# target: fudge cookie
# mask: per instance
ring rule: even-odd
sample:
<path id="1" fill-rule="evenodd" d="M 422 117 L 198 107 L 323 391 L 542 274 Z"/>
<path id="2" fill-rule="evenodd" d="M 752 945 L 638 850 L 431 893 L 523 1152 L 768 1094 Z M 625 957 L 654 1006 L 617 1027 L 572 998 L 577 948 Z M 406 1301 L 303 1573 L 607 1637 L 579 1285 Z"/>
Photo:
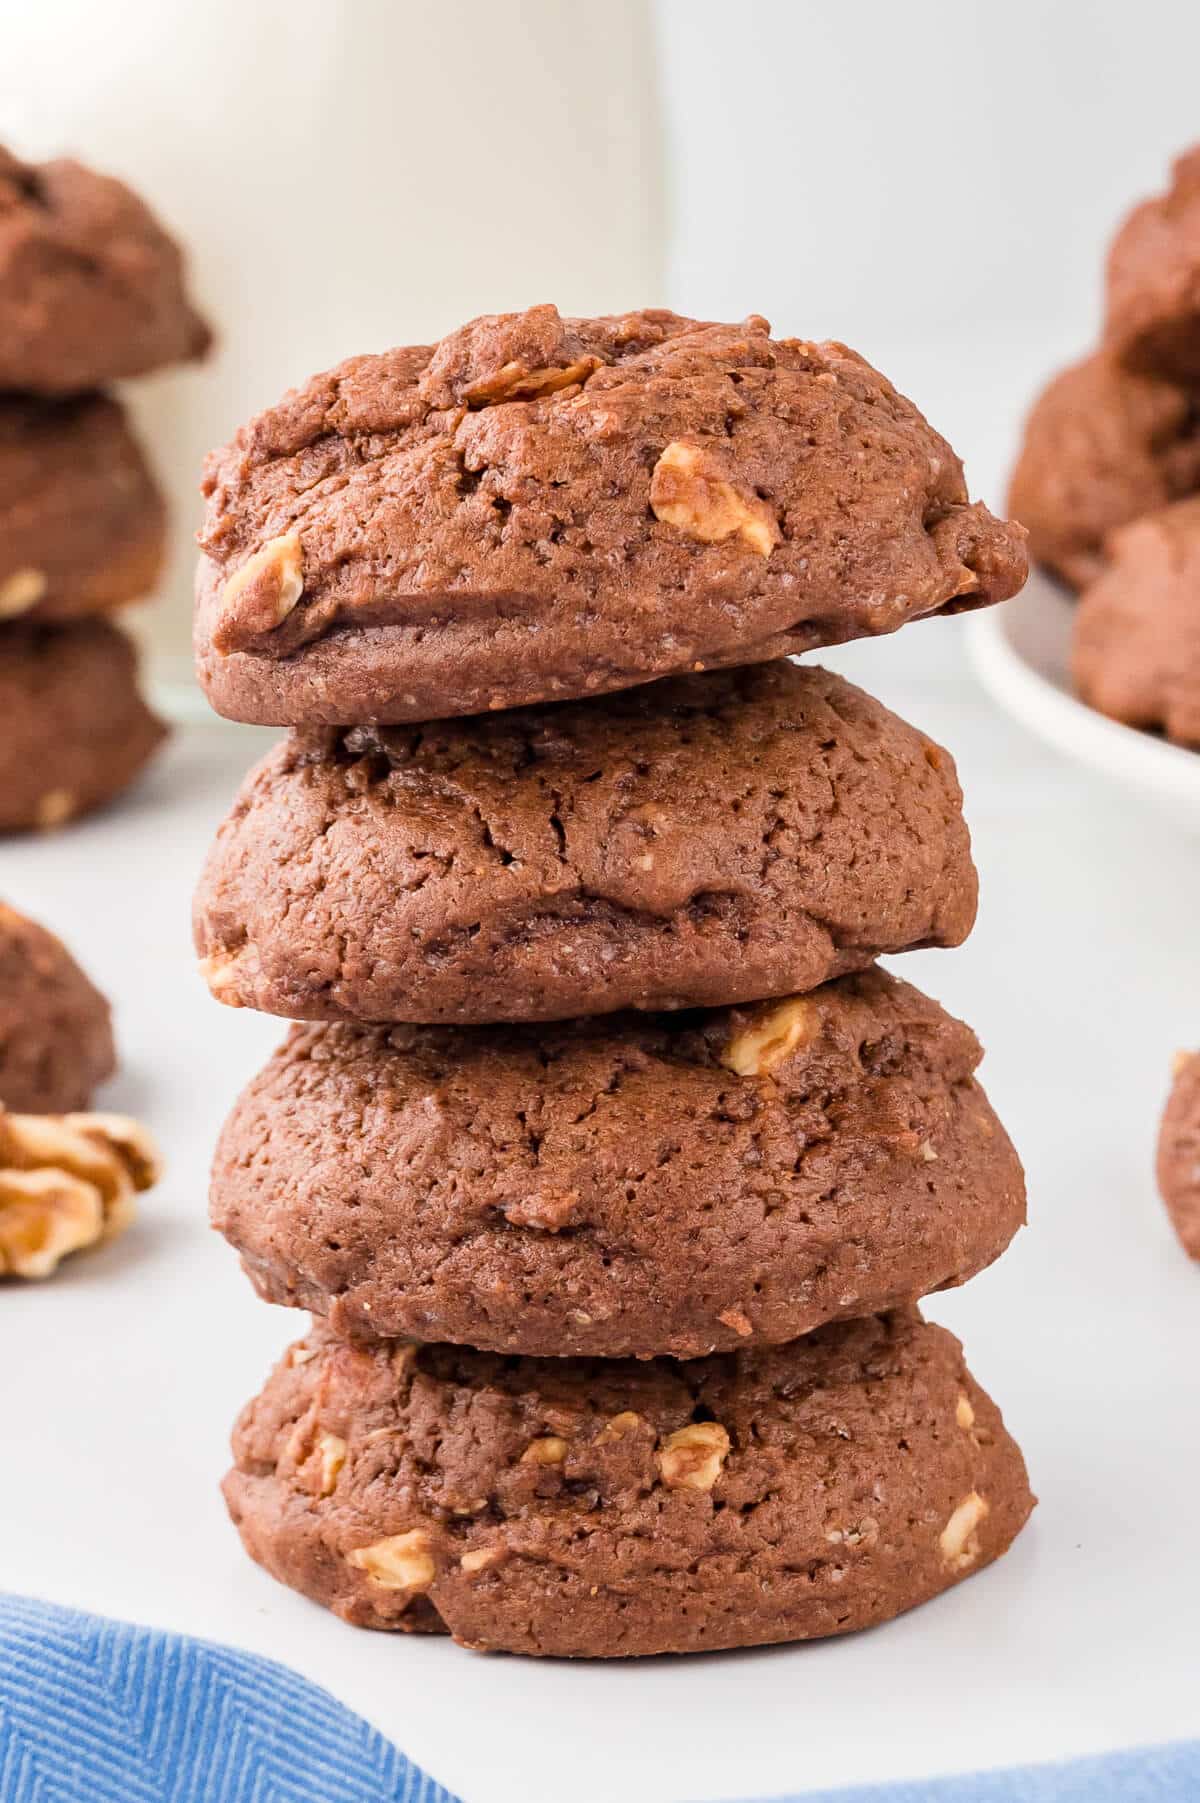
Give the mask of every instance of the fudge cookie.
<path id="1" fill-rule="evenodd" d="M 878 1624 L 934 1596 L 1005 1552 L 1034 1507 L 1022 1458 L 993 1404 L 967 1372 L 957 1340 L 907 1311 L 838 1324 L 783 1346 L 689 1362 L 508 1359 L 443 1345 L 347 1346 L 319 1330 L 293 1348 L 240 1418 L 224 1494 L 248 1553 L 279 1579 L 360 1626 L 451 1635 L 472 1648 L 564 1656 L 605 1657 L 712 1650 L 826 1636 Z"/>
<path id="2" fill-rule="evenodd" d="M 204 353 L 210 342 L 209 330 L 187 301 L 181 252 L 140 199 L 121 183 L 66 158 L 32 166 L 0 147 L 0 389 L 57 395 L 89 389 Z"/>
<path id="3" fill-rule="evenodd" d="M 19 1113 L 64 1113 L 87 1108 L 95 1088 L 113 1074 L 116 1062 L 109 1005 L 55 935 L 0 902 L 0 1103 Z"/>
<path id="4" fill-rule="evenodd" d="M 897 628 L 910 619 L 983 605 L 1015 593 L 1026 575 L 1023 533 L 970 502 L 954 451 L 886 380 L 844 345 L 771 340 L 766 320 L 706 325 L 659 310 L 583 321 L 546 306 L 476 320 L 437 344 L 353 359 L 291 393 L 208 461 L 196 645 L 201 680 L 215 709 L 239 720 L 297 725 L 399 723 L 593 694 L 703 667 L 753 662 Z"/>
<path id="5" fill-rule="evenodd" d="M 1200 382 L 1200 146 L 1195 146 L 1175 161 L 1168 190 L 1138 205 L 1126 219 L 1110 247 L 1107 265 L 1105 343 L 1131 371 L 1195 384 Z"/>
<path id="6" fill-rule="evenodd" d="M 212 1211 L 265 1300 L 312 1308 L 340 1334 L 415 1337 L 532 1354 L 694 1355 L 754 1341 L 783 1342 L 831 1320 L 898 1305 L 964 1281 L 997 1257 L 1025 1218 L 1022 1167 L 973 1075 L 981 1051 L 971 1031 L 910 986 L 874 969 L 785 1002 L 691 1016 L 622 1016 L 537 1028 L 297 1028 L 239 1099 L 217 1146 Z"/>
<path id="7" fill-rule="evenodd" d="M 1194 497 L 1131 524 L 1112 535 L 1108 542 L 1110 568 L 1084 592 L 1077 617 L 1073 661 L 1076 685 L 1082 698 L 1101 713 L 1134 726 L 1160 730 L 1177 743 L 1200 748 L 1200 497 Z"/>
<path id="8" fill-rule="evenodd" d="M 1160 1191 L 1181 1244 L 1192 1258 L 1200 1259 L 1200 1053 L 1181 1053 L 1177 1059 L 1173 1086 L 1162 1121 L 1157 1153 L 1157 1174 Z"/>
<path id="9" fill-rule="evenodd" d="M 1103 540 L 1110 530 L 1200 489 L 1200 407 L 1185 389 L 1125 373 L 1112 358 L 1101 352 L 1059 374 L 1039 396 L 1030 414 L 1008 497 L 1009 510 L 1028 528 L 1033 557 L 1076 589 L 1087 586 L 1104 568 Z"/>
<path id="10" fill-rule="evenodd" d="M 157 580 L 164 552 L 166 519 L 163 501 L 118 403 L 95 395 L 55 402 L 10 398 L 0 400 L 0 621 L 57 619 L 114 607 L 147 595 Z"/>
<path id="11" fill-rule="evenodd" d="M 275 748 L 249 777 L 211 852 L 197 897 L 195 926 L 202 967 L 218 999 L 293 1018 L 426 1023 L 550 1019 L 618 1010 L 718 1004 L 803 991 L 906 946 L 961 943 L 975 918 L 976 880 L 951 757 L 839 676 L 780 662 L 669 681 L 601 699 L 424 727 L 308 731 Z"/>
<path id="12" fill-rule="evenodd" d="M 166 728 L 147 708 L 138 691 L 136 658 L 130 639 L 104 620 L 90 619 L 57 626 L 36 627 L 10 623 L 0 634 L 0 716 L 5 722 L 0 741 L 0 832 L 53 828 L 110 801 L 133 781 L 165 736 Z"/>

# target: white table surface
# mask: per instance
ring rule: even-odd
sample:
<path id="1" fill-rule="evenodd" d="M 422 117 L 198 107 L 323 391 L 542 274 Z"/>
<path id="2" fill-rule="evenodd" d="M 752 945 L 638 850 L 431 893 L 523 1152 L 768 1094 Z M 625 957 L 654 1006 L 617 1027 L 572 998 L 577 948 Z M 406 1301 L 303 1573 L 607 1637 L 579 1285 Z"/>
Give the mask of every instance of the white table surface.
<path id="1" fill-rule="evenodd" d="M 129 1236 L 39 1286 L 6 1286 L 0 1299 L 5 1441 L 0 1586 L 234 1643 L 289 1662 L 372 1720 L 468 1803 L 661 1803 L 741 1797 L 1078 1753 L 1200 1732 L 1196 1679 L 1200 1616 L 1200 1274 L 1174 1246 L 1152 1186 L 1152 1147 L 1173 1049 L 1200 1040 L 1196 920 L 1200 847 L 1025 737 L 969 682 L 953 624 L 912 628 L 901 656 L 858 646 L 832 657 L 956 752 L 984 886 L 978 930 L 962 951 L 911 955 L 902 969 L 973 1023 L 990 1049 L 983 1076 L 1028 1165 L 1031 1225 L 999 1265 L 928 1311 L 954 1328 L 1024 1447 L 1042 1506 L 1008 1559 L 933 1604 L 873 1633 L 809 1647 L 604 1666 L 479 1657 L 442 1642 L 355 1631 L 278 1586 L 245 1560 L 217 1493 L 231 1420 L 303 1319 L 256 1302 L 233 1254 L 205 1225 L 206 1168 L 216 1130 L 237 1089 L 281 1035 L 281 1023 L 215 1006 L 193 972 L 188 895 L 207 842 L 243 769 L 272 735 L 212 727 L 182 731 L 143 788 L 115 812 L 52 838 L 0 844 L 0 893 L 61 932 L 116 1003 L 123 1071 L 102 1104 L 141 1115 L 161 1137 L 169 1169 Z"/>

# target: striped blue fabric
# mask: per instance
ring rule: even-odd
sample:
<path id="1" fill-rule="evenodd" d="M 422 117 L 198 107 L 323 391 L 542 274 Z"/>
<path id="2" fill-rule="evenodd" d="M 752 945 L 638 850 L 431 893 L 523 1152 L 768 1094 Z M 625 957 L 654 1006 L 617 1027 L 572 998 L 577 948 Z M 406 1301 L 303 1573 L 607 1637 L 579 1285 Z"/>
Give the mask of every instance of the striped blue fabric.
<path id="1" fill-rule="evenodd" d="M 274 1662 L 192 1638 L 138 1627 L 19 1597 L 0 1595 L 0 1803 L 457 1803 L 456 1799 L 366 1723 L 323 1690 Z"/>
<path id="2" fill-rule="evenodd" d="M 280 1664 L 215 1644 L 88 1615 L 32 1599 L 0 1595 L 0 1803 L 460 1803 L 456 1798 L 334 1697 Z M 1200 1803 L 1200 1742 L 1188 1742 L 1063 1763 L 763 1799 L 757 1803 Z"/>

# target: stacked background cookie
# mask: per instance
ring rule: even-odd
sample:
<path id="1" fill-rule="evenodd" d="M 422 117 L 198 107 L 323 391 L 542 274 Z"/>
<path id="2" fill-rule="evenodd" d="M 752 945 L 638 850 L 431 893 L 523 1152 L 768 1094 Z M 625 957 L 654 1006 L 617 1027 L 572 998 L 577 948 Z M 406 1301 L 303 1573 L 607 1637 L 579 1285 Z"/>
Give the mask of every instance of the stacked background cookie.
<path id="1" fill-rule="evenodd" d="M 354 359 L 287 396 L 210 460 L 197 615 L 197 666 L 219 712 L 294 729 L 249 777 L 212 850 L 196 899 L 196 945 L 215 996 L 301 1022 L 233 1109 L 214 1159 L 213 1213 L 262 1296 L 317 1317 L 239 1421 L 225 1496 L 248 1551 L 281 1580 L 363 1626 L 449 1633 L 473 1647 L 576 1656 L 699 1650 L 812 1637 L 870 1625 L 927 1599 L 1004 1552 L 1033 1506 L 1020 1454 L 947 1332 L 921 1320 L 919 1298 L 968 1278 L 1000 1254 L 1024 1217 L 1021 1165 L 974 1076 L 981 1050 L 970 1030 L 874 960 L 914 946 L 960 944 L 974 921 L 977 886 L 950 755 L 842 679 L 786 655 L 1007 597 L 1025 577 L 1023 535 L 969 501 L 954 451 L 884 379 L 844 346 L 771 339 L 765 320 L 707 326 L 664 312 L 572 321 L 545 307 L 476 321 L 437 344 Z"/>
<path id="2" fill-rule="evenodd" d="M 151 594 L 161 568 L 167 525 L 163 500 L 119 402 L 103 391 L 110 383 L 204 353 L 210 334 L 186 300 L 180 252 L 139 199 L 120 183 L 65 160 L 30 166 L 0 148 L 0 713 L 5 721 L 0 747 L 0 832 L 54 827 L 107 801 L 135 778 L 162 738 L 164 729 L 140 698 L 133 645 L 109 617 L 112 610 Z"/>
<path id="3" fill-rule="evenodd" d="M 1200 748 L 1200 146 L 1177 159 L 1168 191 L 1137 206 L 1119 228 L 1108 253 L 1103 341 L 1089 357 L 1054 378 L 1032 408 L 1009 494 L 1010 509 L 1028 526 L 1034 558 L 1080 595 L 1074 638 L 1073 675 L 1081 697 L 1102 713 L 1133 726 L 1159 731 L 1178 744 Z"/>

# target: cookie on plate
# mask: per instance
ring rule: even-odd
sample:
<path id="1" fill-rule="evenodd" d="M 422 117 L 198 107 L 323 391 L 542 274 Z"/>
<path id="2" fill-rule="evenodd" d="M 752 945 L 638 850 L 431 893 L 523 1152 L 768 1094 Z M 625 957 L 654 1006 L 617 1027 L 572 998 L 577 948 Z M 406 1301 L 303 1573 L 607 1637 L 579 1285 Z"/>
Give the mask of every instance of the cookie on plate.
<path id="1" fill-rule="evenodd" d="M 246 427 L 209 461 L 195 636 L 200 679 L 216 711 L 241 720 L 292 725 L 401 723 L 595 694 L 690 670 L 747 663 L 895 629 L 911 619 L 983 605 L 1015 593 L 1026 573 L 1023 533 L 970 501 L 952 448 L 880 374 L 842 345 L 771 339 L 766 320 L 707 325 L 658 310 L 587 321 L 543 307 L 476 320 L 436 344 L 355 358 L 304 385 Z"/>
<path id="2" fill-rule="evenodd" d="M 1200 748 L 1200 497 L 1193 497 L 1121 528 L 1108 539 L 1109 569 L 1084 592 L 1076 619 L 1073 664 L 1076 685 L 1082 698 L 1100 712 L 1130 725 L 1160 731 L 1176 743 Z"/>
<path id="3" fill-rule="evenodd" d="M 88 1108 L 95 1088 L 113 1074 L 116 1062 L 109 1005 L 55 934 L 0 902 L 0 1104 L 17 1113 L 66 1113 Z"/>
<path id="4" fill-rule="evenodd" d="M 1099 352 L 1057 375 L 1037 398 L 1027 420 L 1022 448 L 1010 485 L 1007 507 L 1029 531 L 1030 552 L 1036 561 L 1078 590 L 1100 575 L 1105 565 L 1104 540 L 1110 530 L 1200 489 L 1200 408 L 1195 397 L 1180 386 L 1127 374 L 1111 356 Z"/>
<path id="5" fill-rule="evenodd" d="M 181 252 L 142 200 L 122 183 L 67 159 L 30 165 L 0 147 L 0 390 L 55 395 L 83 391 L 205 353 L 211 333 L 187 300 Z"/>
<path id="6" fill-rule="evenodd" d="M 40 402 L 21 397 L 0 398 L 0 621 L 61 619 L 118 606 L 148 595 L 158 578 L 165 548 L 166 515 L 163 501 L 121 407 L 109 398 L 91 395 L 76 399 Z"/>
<path id="7" fill-rule="evenodd" d="M 1162 1120 L 1157 1153 L 1157 1174 L 1160 1191 L 1181 1244 L 1192 1258 L 1200 1259 L 1200 1053 L 1180 1053 L 1176 1062 L 1173 1085 Z"/>
<path id="8" fill-rule="evenodd" d="M 1023 1461 L 995 1406 L 970 1377 L 955 1338 L 908 1311 L 834 1325 L 786 1346 L 689 1362 L 504 1359 L 468 1349 L 386 1343 L 358 1349 L 318 1331 L 292 1349 L 239 1420 L 225 1496 L 248 1552 L 277 1578 L 359 1626 L 451 1635 L 470 1647 L 530 1654 L 607 1657 L 713 1650 L 827 1636 L 881 1623 L 930 1598 L 1002 1555 L 1034 1507 Z"/>
<path id="9" fill-rule="evenodd" d="M 836 674 L 783 662 L 667 681 L 600 699 L 423 727 L 309 730 L 275 748 L 249 777 L 211 852 L 195 904 L 196 945 L 217 998 L 296 1019 L 431 1023 L 550 1019 L 620 1010 L 718 1004 L 803 991 L 907 946 L 961 944 L 975 917 L 976 881 L 953 763 L 948 754 Z"/>
<path id="10" fill-rule="evenodd" d="M 1169 188 L 1135 207 L 1120 228 L 1110 248 L 1107 264 L 1105 344 L 1133 372 L 1194 384 L 1200 383 L 1200 144 L 1189 149 L 1173 163 Z"/>
<path id="11" fill-rule="evenodd" d="M 0 740 L 0 833 L 57 827 L 112 800 L 134 780 L 165 737 L 165 727 L 145 705 L 137 688 L 137 664 L 133 646 L 124 633 L 103 619 L 86 619 L 57 626 L 7 625 L 0 635 L 0 713 L 5 725 Z"/>
<path id="12" fill-rule="evenodd" d="M 1025 1216 L 1020 1162 L 973 1075 L 982 1053 L 972 1032 L 912 987 L 873 969 L 784 1002 L 691 1015 L 617 1016 L 535 1028 L 297 1027 L 237 1102 L 217 1145 L 211 1211 L 265 1300 L 310 1308 L 341 1334 L 429 1338 L 527 1354 L 694 1355 L 757 1341 L 784 1342 L 827 1321 L 898 1305 L 966 1280 L 1001 1254 Z"/>

